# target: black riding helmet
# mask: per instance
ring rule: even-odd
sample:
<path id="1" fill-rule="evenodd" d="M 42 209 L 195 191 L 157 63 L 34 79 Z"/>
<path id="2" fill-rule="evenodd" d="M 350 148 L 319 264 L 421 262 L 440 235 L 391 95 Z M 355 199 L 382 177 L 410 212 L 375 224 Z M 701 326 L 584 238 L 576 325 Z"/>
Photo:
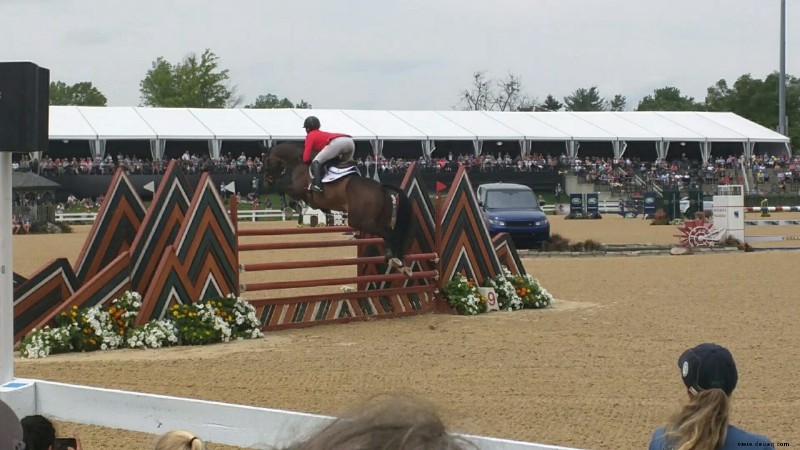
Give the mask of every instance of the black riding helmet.
<path id="1" fill-rule="evenodd" d="M 321 126 L 320 121 L 317 117 L 313 116 L 310 116 L 305 119 L 303 127 L 308 130 L 319 130 Z"/>

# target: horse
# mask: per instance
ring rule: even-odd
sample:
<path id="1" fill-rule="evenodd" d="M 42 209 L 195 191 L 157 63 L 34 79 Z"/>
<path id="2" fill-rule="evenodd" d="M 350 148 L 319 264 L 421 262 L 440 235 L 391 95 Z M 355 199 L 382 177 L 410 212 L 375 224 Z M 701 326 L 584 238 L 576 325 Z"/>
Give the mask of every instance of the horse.
<path id="1" fill-rule="evenodd" d="M 385 248 L 384 256 L 388 265 L 396 269 L 407 276 L 411 276 L 412 272 L 403 262 L 411 233 L 411 203 L 403 190 L 392 185 L 383 185 L 372 179 L 364 177 L 355 172 L 328 182 L 324 182 L 322 194 L 310 191 L 311 178 L 309 165 L 302 161 L 303 148 L 291 143 L 282 143 L 266 150 L 266 161 L 264 161 L 264 187 L 269 191 L 272 187 L 299 202 L 304 202 L 314 208 L 328 213 L 333 210 L 346 213 L 348 226 L 364 234 L 379 236 L 384 240 Z M 332 165 L 341 169 L 352 168 L 355 164 L 354 160 L 343 161 L 338 157 L 326 164 L 323 173 L 327 173 Z"/>

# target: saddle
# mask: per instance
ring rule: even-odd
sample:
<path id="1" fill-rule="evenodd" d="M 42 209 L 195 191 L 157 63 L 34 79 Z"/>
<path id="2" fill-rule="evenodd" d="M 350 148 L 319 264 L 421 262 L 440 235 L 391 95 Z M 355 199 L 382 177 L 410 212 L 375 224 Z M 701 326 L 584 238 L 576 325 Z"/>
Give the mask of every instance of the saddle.
<path id="1" fill-rule="evenodd" d="M 331 160 L 323 165 L 323 176 L 322 183 L 328 183 L 350 175 L 361 175 L 357 165 L 356 161 L 352 160 L 342 161 L 338 159 Z"/>

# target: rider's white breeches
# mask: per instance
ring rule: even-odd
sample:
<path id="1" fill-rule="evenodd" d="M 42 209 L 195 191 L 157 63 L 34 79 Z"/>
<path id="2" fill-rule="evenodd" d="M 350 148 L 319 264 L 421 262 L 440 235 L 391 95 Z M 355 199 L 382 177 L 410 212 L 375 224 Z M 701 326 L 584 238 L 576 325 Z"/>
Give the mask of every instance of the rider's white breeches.
<path id="1" fill-rule="evenodd" d="M 336 137 L 315 156 L 314 161 L 317 161 L 323 164 L 328 161 L 339 156 L 343 160 L 347 160 L 352 159 L 355 151 L 355 144 L 352 138 L 348 137 Z"/>

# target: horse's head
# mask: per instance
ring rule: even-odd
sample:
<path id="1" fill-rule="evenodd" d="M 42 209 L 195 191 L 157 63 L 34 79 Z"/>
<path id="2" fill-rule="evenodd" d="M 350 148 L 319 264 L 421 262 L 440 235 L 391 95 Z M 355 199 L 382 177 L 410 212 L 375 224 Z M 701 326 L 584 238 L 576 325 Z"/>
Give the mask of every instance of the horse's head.
<path id="1" fill-rule="evenodd" d="M 264 177 L 263 186 L 268 190 L 277 184 L 280 179 L 289 173 L 293 168 L 295 164 L 300 162 L 302 152 L 301 148 L 288 144 L 280 144 L 266 150 L 266 158 L 264 162 Z"/>

